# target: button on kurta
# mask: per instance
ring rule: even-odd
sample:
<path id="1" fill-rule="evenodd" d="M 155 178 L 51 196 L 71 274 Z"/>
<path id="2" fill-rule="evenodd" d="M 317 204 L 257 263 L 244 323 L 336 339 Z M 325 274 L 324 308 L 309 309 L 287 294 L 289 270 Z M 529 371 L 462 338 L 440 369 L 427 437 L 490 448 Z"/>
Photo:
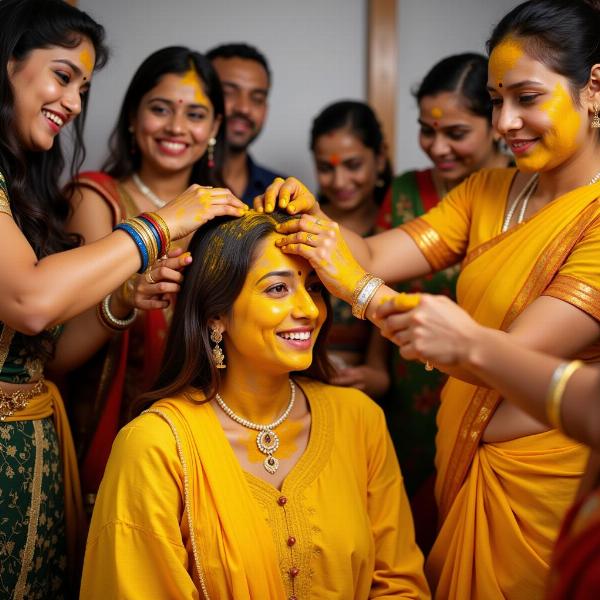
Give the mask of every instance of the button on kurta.
<path id="1" fill-rule="evenodd" d="M 287 498 L 284 496 L 280 496 L 277 501 L 280 506 L 284 506 L 287 502 Z"/>
<path id="2" fill-rule="evenodd" d="M 291 536 L 290 536 L 287 541 L 287 545 L 291 547 L 296 543 L 296 541 L 295 537 Z"/>

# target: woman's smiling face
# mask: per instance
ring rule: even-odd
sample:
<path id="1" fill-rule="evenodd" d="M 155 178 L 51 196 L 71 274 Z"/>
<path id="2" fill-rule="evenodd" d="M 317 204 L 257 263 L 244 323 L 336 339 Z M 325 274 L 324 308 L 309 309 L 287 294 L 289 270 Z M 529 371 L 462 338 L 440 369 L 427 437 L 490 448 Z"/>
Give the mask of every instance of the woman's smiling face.
<path id="1" fill-rule="evenodd" d="M 233 304 L 231 314 L 223 319 L 225 344 L 228 365 L 242 360 L 246 366 L 255 364 L 257 372 L 269 372 L 276 374 L 307 369 L 312 363 L 314 344 L 327 315 L 327 310 L 323 294 L 323 286 L 308 262 L 302 258 L 284 254 L 275 244 L 278 234 L 269 234 L 256 248 L 254 260 L 248 272 L 243 288 Z"/>
<path id="2" fill-rule="evenodd" d="M 503 136 L 514 155 L 518 168 L 523 171 L 548 171 L 562 164 L 574 156 L 582 145 L 588 128 L 586 107 L 577 105 L 573 98 L 569 80 L 529 55 L 519 39 L 507 38 L 493 49 L 490 57 L 488 87 L 492 98 L 494 127 Z"/>

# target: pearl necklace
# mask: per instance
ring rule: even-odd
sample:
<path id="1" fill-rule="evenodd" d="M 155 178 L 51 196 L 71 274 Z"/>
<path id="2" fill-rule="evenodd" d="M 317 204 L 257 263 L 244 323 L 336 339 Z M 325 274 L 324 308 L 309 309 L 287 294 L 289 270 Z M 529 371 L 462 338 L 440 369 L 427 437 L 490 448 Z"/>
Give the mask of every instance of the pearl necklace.
<path id="1" fill-rule="evenodd" d="M 272 455 L 277 451 L 280 444 L 279 437 L 273 430 L 284 422 L 288 417 L 293 407 L 295 400 L 296 389 L 293 381 L 289 378 L 290 392 L 290 400 L 287 407 L 280 417 L 275 421 L 267 425 L 258 424 L 243 418 L 233 412 L 233 411 L 224 401 L 220 395 L 216 393 L 215 398 L 219 406 L 227 416 L 237 423 L 247 428 L 255 430 L 259 432 L 256 438 L 256 443 L 260 452 L 266 455 L 263 466 L 268 473 L 273 474 L 277 471 L 279 464 L 279 460 Z"/>
<path id="2" fill-rule="evenodd" d="M 144 184 L 137 174 L 138 173 L 133 173 L 132 178 L 133 182 L 141 193 L 145 196 L 158 208 L 162 208 L 166 203 L 166 202 L 157 196 L 149 187 Z"/>
<path id="3" fill-rule="evenodd" d="M 526 210 L 530 199 L 537 187 L 537 182 L 539 177 L 539 173 L 535 173 L 523 188 L 511 205 L 508 210 L 505 217 L 502 228 L 502 232 L 507 231 L 517 206 L 522 202 L 521 208 L 517 220 L 517 224 L 519 224 L 523 221 Z"/>
<path id="4" fill-rule="evenodd" d="M 518 204 L 522 201 L 522 205 L 517 220 L 517 224 L 521 223 L 523 220 L 529 200 L 537 188 L 537 182 L 539 175 L 537 172 L 528 182 L 514 201 L 506 214 L 502 228 L 502 232 L 505 232 L 508 228 L 513 215 Z M 600 181 L 600 171 L 590 179 L 587 185 L 592 185 Z"/>
<path id="5" fill-rule="evenodd" d="M 600 171 L 594 175 L 589 182 L 588 185 L 592 185 L 600 181 Z"/>

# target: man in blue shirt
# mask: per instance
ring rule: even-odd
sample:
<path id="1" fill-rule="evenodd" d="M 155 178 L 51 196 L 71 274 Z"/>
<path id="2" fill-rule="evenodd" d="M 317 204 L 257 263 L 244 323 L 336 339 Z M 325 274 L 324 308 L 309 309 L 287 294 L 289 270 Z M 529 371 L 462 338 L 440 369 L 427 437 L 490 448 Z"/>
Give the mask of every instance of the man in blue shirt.
<path id="1" fill-rule="evenodd" d="M 261 194 L 274 178 L 280 175 L 255 163 L 248 153 L 248 147 L 259 135 L 266 118 L 270 83 L 270 71 L 265 57 L 254 47 L 241 43 L 233 43 L 215 47 L 206 53 L 217 72 L 223 86 L 226 121 L 226 153 L 223 176 L 226 183 L 233 193 L 251 207 L 255 196 Z"/>

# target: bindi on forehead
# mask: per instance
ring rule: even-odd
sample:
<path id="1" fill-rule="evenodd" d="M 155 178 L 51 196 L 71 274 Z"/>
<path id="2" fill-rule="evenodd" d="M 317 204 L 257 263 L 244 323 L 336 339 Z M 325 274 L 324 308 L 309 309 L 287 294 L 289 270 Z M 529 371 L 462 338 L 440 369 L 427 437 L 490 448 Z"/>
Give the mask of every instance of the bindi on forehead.
<path id="1" fill-rule="evenodd" d="M 181 79 L 182 84 L 188 86 L 192 88 L 194 92 L 194 97 L 195 101 L 199 104 L 204 104 L 208 106 L 209 102 L 205 95 L 204 91 L 202 87 L 200 79 L 197 73 L 194 69 L 189 69 Z"/>
<path id="2" fill-rule="evenodd" d="M 336 154 L 332 154 L 329 158 L 328 161 L 333 167 L 338 166 L 341 162 L 341 158 L 340 156 Z"/>
<path id="3" fill-rule="evenodd" d="M 517 63 L 524 55 L 524 51 L 521 43 L 515 39 L 509 37 L 502 41 L 492 52 L 489 61 L 489 71 L 491 79 L 498 87 L 502 88 L 507 73 L 515 67 Z"/>

